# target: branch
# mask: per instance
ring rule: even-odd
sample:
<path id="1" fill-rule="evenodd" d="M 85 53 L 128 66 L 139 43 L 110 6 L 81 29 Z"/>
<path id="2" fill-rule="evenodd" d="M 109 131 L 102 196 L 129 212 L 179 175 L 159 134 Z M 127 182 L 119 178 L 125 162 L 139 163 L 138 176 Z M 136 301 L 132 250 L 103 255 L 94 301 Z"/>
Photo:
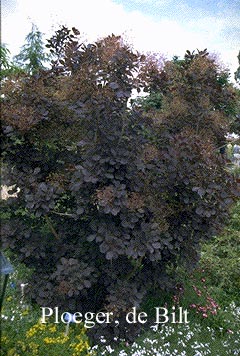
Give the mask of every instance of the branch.
<path id="1" fill-rule="evenodd" d="M 53 213 L 57 215 L 68 217 L 75 218 L 75 215 L 73 214 L 67 213 L 63 213 L 55 211 L 51 211 L 51 213 Z"/>
<path id="2" fill-rule="evenodd" d="M 46 219 L 47 224 L 49 227 L 51 231 L 56 239 L 60 240 L 60 238 L 55 229 L 49 217 L 47 216 L 45 216 L 45 221 Z"/>
<path id="3" fill-rule="evenodd" d="M 134 276 L 137 271 L 138 270 L 139 270 L 143 267 L 142 263 L 143 259 L 145 256 L 141 256 L 139 260 L 137 260 L 135 265 L 132 271 L 126 276 L 126 280 L 128 281 L 129 280 Z"/>

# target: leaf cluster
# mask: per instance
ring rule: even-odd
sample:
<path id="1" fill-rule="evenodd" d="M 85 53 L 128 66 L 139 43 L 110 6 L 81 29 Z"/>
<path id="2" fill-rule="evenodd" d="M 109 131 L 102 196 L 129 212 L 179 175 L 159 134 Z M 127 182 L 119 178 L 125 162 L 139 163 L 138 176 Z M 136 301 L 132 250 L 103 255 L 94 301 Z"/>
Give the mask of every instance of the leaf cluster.
<path id="1" fill-rule="evenodd" d="M 232 127 L 237 119 L 238 105 L 238 92 L 229 81 L 229 73 L 218 65 L 214 58 L 210 56 L 206 49 L 202 51 L 193 52 L 187 51 L 182 61 L 176 57 L 171 61 L 166 61 L 163 68 L 154 67 L 154 82 L 150 82 L 150 87 L 145 85 L 145 90 L 149 91 L 150 95 L 146 97 L 141 106 L 144 110 L 152 108 L 152 112 L 148 116 L 152 117 L 155 124 L 159 129 L 167 129 L 171 133 L 176 133 L 185 128 L 191 127 L 196 133 L 202 137 L 210 138 L 220 147 L 225 143 L 225 134 Z M 145 69 L 147 68 L 149 73 L 149 62 Z M 162 109 L 156 113 L 156 108 Z"/>
<path id="2" fill-rule="evenodd" d="M 18 67 L 11 61 L 10 56 L 10 52 L 8 48 L 3 44 L 4 45 L 0 45 L 0 69 L 1 67 L 0 79 L 1 81 L 5 79 L 4 78 L 17 75 L 18 74 L 22 72 L 21 68 Z"/>

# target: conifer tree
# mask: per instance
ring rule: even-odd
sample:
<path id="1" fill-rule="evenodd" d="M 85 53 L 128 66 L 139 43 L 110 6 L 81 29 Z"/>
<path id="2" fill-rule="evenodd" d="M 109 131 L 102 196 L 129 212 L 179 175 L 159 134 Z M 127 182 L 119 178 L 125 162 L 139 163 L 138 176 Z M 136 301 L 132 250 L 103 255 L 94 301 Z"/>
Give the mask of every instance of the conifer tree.
<path id="1" fill-rule="evenodd" d="M 234 74 L 235 74 L 235 79 L 240 85 L 240 51 L 239 51 L 238 55 L 237 59 L 238 57 L 238 64 L 239 64 L 238 68 Z"/>
<path id="2" fill-rule="evenodd" d="M 39 69 L 44 69 L 44 64 L 49 60 L 49 55 L 45 51 L 44 44 L 42 39 L 43 35 L 38 29 L 36 25 L 32 23 L 32 28 L 30 33 L 26 36 L 25 40 L 25 44 L 21 48 L 20 53 L 14 57 L 15 63 L 24 69 L 31 74 L 35 73 L 39 71 Z"/>

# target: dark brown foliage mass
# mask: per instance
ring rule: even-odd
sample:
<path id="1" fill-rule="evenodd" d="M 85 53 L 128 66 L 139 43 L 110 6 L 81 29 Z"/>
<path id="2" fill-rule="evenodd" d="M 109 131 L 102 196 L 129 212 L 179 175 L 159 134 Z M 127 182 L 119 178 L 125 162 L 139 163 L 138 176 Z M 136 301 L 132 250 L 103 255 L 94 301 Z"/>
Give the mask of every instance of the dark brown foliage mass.
<path id="1" fill-rule="evenodd" d="M 7 185 L 14 184 L 21 189 L 17 198 L 11 198 L 4 202 L 3 247 L 10 248 L 18 254 L 20 260 L 35 269 L 31 285 L 33 299 L 42 306 L 61 306 L 66 311 L 112 311 L 120 318 L 133 306 L 139 307 L 144 297 L 155 288 L 171 288 L 173 281 L 167 273 L 169 267 L 182 263 L 192 268 L 198 259 L 200 241 L 210 238 L 222 228 L 234 197 L 234 181 L 225 168 L 225 162 L 217 147 L 223 143 L 229 119 L 225 109 L 235 97 L 231 85 L 219 83 L 220 72 L 212 59 L 201 53 L 180 61 L 167 62 L 163 68 L 155 66 L 144 57 L 132 51 L 120 38 L 113 35 L 88 45 L 82 44 L 77 39 L 78 31 L 62 27 L 47 43 L 55 57 L 52 63 L 52 68 L 31 76 L 23 75 L 5 81 L 3 87 L 4 97 L 2 105 L 3 123 L 3 159 L 6 166 Z M 128 103 L 133 89 L 145 88 L 149 93 L 160 91 L 162 98 L 162 108 L 146 114 L 141 106 L 131 109 Z M 125 333 L 125 328 L 120 329 L 108 327 L 105 331 L 112 335 Z"/>

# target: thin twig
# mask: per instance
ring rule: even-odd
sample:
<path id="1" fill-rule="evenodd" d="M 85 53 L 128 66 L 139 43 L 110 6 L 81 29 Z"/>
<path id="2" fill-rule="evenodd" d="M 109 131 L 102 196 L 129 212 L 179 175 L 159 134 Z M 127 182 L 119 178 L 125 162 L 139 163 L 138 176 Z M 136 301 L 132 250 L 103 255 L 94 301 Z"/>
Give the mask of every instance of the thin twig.
<path id="1" fill-rule="evenodd" d="M 60 238 L 55 229 L 49 217 L 47 216 L 45 216 L 46 221 L 51 231 L 56 239 L 60 240 Z"/>
<path id="2" fill-rule="evenodd" d="M 73 218 L 76 216 L 73 214 L 68 213 L 64 213 L 53 211 L 50 212 L 53 213 L 57 215 L 69 217 Z"/>

